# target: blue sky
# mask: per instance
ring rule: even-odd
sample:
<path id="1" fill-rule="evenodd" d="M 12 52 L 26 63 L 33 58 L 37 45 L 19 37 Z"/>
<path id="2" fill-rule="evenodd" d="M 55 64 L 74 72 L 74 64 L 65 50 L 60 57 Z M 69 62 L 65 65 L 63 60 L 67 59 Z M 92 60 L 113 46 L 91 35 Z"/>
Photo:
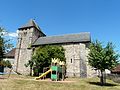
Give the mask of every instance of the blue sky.
<path id="1" fill-rule="evenodd" d="M 30 18 L 34 19 L 41 28 L 44 33 L 49 36 L 53 35 L 57 35 L 73 33 L 88 32 L 92 33 L 91 34 L 92 40 L 98 39 L 99 40 L 105 43 L 109 41 L 112 41 L 116 46 L 116 51 L 117 49 L 120 53 L 120 46 L 119 48 L 120 42 L 120 37 L 119 39 L 120 31 L 120 0 L 1 0 L 0 3 L 1 3 L 0 8 L 0 26 L 4 27 L 8 32 L 12 34 L 13 33 L 15 34 L 17 29 L 21 26 L 28 22 Z M 15 44 L 16 37 L 12 38 L 14 39 L 13 43 Z"/>

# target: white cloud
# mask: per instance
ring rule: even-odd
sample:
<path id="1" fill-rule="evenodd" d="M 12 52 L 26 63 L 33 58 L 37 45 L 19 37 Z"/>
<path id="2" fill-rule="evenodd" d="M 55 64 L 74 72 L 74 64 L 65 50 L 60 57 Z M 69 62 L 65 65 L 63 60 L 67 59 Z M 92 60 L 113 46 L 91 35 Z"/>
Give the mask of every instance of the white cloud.
<path id="1" fill-rule="evenodd" d="M 4 32 L 5 37 L 6 36 L 13 37 L 18 37 L 18 30 L 15 32 Z"/>
<path id="2" fill-rule="evenodd" d="M 18 35 L 18 31 L 14 32 L 0 32 L 0 35 L 3 35 L 6 40 L 10 40 L 10 44 L 11 42 L 15 47 L 16 45 L 16 43 Z"/>
<path id="3" fill-rule="evenodd" d="M 17 30 L 16 32 L 18 35 L 19 31 L 19 30 Z"/>
<path id="4" fill-rule="evenodd" d="M 7 36 L 13 37 L 17 37 L 19 35 L 16 33 L 8 33 Z"/>

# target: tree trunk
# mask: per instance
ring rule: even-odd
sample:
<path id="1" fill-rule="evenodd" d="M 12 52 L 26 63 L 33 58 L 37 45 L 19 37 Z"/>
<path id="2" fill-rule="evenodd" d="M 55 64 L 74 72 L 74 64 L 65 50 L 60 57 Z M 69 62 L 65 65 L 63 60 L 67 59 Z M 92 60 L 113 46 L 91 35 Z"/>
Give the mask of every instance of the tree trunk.
<path id="1" fill-rule="evenodd" d="M 30 76 L 32 76 L 32 67 L 30 67 Z"/>
<path id="2" fill-rule="evenodd" d="M 106 76 L 105 71 L 101 70 L 100 82 L 102 86 L 106 83 Z"/>
<path id="3" fill-rule="evenodd" d="M 13 69 L 14 68 L 11 68 L 9 73 L 8 78 L 9 78 Z"/>

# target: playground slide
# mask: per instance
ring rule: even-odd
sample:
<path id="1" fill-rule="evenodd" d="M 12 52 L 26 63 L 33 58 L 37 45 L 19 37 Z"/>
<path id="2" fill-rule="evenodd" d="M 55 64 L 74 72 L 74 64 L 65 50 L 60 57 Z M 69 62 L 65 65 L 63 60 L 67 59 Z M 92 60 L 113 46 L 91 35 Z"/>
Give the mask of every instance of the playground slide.
<path id="1" fill-rule="evenodd" d="M 37 80 L 40 79 L 46 75 L 53 70 L 50 69 L 38 77 L 34 78 Z"/>

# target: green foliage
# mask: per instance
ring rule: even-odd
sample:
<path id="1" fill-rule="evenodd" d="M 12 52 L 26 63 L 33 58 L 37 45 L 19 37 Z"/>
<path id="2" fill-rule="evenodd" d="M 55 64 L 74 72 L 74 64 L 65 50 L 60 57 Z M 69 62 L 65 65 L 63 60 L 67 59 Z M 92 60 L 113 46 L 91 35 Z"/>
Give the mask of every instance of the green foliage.
<path id="1" fill-rule="evenodd" d="M 0 63 L 0 65 L 5 67 L 12 68 L 12 66 L 9 60 L 4 61 L 6 60 L 2 60 Z"/>
<path id="2" fill-rule="evenodd" d="M 34 53 L 32 57 L 32 60 L 28 60 L 30 61 L 25 65 L 28 66 L 33 67 L 34 72 L 38 74 L 38 73 L 43 71 L 43 67 L 49 67 L 51 64 L 51 59 L 54 58 L 58 58 L 62 61 L 65 61 L 65 56 L 64 51 L 65 51 L 62 46 L 54 45 L 48 45 L 44 46 L 41 46 L 35 49 Z"/>
<path id="3" fill-rule="evenodd" d="M 90 65 L 96 69 L 101 71 L 101 83 L 104 84 L 103 77 L 104 79 L 104 74 L 102 73 L 106 70 L 104 69 L 109 69 L 110 70 L 116 66 L 118 62 L 117 59 L 118 61 L 119 56 L 114 50 L 114 45 L 110 42 L 109 41 L 105 47 L 103 47 L 102 43 L 96 40 L 96 41 L 91 43 L 90 46 L 90 51 L 88 55 L 88 61 Z"/>
<path id="4" fill-rule="evenodd" d="M 9 52 L 7 51 L 13 47 L 13 45 L 8 42 L 11 40 L 7 40 L 4 38 L 4 34 L 7 32 L 2 28 L 0 26 L 0 65 L 6 66 L 7 65 L 3 65 L 7 63 L 8 65 L 9 62 L 4 63 L 6 62 L 4 61 L 3 60 L 4 54 L 7 52 Z M 10 67 L 11 67 L 11 66 L 10 65 Z"/>
<path id="5" fill-rule="evenodd" d="M 9 50 L 13 48 L 13 44 L 10 43 L 11 40 L 10 39 L 6 39 L 5 36 L 7 33 L 4 28 L 1 28 L 0 26 L 0 47 L 2 47 L 4 52 L 5 53 L 9 51 Z"/>
<path id="6" fill-rule="evenodd" d="M 2 31 L 3 32 L 4 31 L 1 27 L 0 29 L 0 61 L 2 61 L 5 51 L 4 42 L 4 38 L 2 37 L 3 35 Z"/>
<path id="7" fill-rule="evenodd" d="M 0 37 L 0 62 L 3 58 L 4 52 L 3 40 L 1 36 Z"/>
<path id="8" fill-rule="evenodd" d="M 101 43 L 98 41 L 94 41 L 96 42 L 92 42 L 90 45 L 90 52 L 88 57 L 89 61 L 89 64 L 93 67 L 99 70 L 103 70 L 104 72 L 105 69 L 109 69 L 110 71 L 114 66 L 115 68 L 115 64 L 116 65 L 118 61 L 117 61 L 119 57 L 118 53 L 117 55 L 115 51 L 114 52 L 114 47 L 112 43 L 110 42 L 107 43 L 106 47 L 103 47 Z"/>
<path id="9" fill-rule="evenodd" d="M 12 66 L 9 60 L 4 61 L 6 62 L 5 65 L 6 67 L 11 68 L 12 68 Z"/>

